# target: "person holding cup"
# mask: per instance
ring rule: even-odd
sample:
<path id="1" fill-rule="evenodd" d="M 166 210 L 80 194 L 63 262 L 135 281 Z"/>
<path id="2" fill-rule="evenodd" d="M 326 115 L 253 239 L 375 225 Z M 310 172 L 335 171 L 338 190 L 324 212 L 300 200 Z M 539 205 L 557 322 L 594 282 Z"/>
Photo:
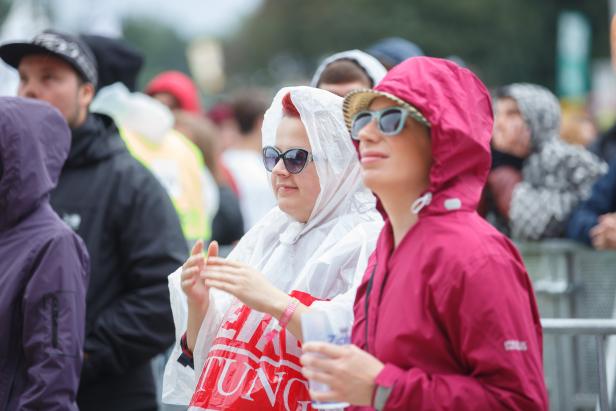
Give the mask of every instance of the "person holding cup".
<path id="1" fill-rule="evenodd" d="M 278 205 L 243 237 L 227 259 L 217 258 L 216 243 L 211 244 L 207 259 L 202 256 L 203 244 L 197 243 L 185 265 L 170 276 L 171 298 L 178 344 L 168 363 L 163 384 L 163 403 L 189 404 L 190 410 L 311 410 L 307 380 L 301 375 L 301 314 L 314 310 L 329 312 L 329 321 L 350 329 L 355 292 L 383 222 L 375 208 L 375 198 L 362 184 L 354 147 L 348 137 L 342 114 L 342 98 L 326 91 L 308 87 L 293 87 L 280 90 L 265 115 L 263 127 L 263 158 L 265 169 L 269 174 Z M 184 367 L 177 361 L 181 351 L 180 361 L 195 368 Z"/>
<path id="2" fill-rule="evenodd" d="M 304 343 L 303 374 L 312 381 L 328 384 L 329 392 L 311 392 L 312 399 L 322 401 L 343 401 L 354 405 L 348 410 L 548 410 L 548 403 L 542 364 L 542 330 L 531 283 L 521 258 L 514 245 L 479 216 L 476 210 L 490 167 L 490 143 L 493 121 L 490 97 L 484 85 L 472 72 L 446 60 L 415 56 L 391 70 L 373 90 L 358 90 L 346 95 L 344 102 L 344 117 L 361 162 L 363 182 L 376 194 L 386 221 L 357 293 L 351 345 L 340 346 L 318 342 Z"/>

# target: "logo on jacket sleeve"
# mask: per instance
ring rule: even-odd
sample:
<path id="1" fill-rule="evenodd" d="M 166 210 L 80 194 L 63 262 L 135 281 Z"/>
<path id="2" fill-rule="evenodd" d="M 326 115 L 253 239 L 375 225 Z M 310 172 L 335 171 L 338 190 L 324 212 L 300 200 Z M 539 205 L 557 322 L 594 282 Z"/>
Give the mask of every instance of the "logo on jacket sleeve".
<path id="1" fill-rule="evenodd" d="M 528 347 L 527 348 L 527 344 L 525 341 L 513 340 L 506 340 L 504 343 L 505 350 L 508 351 L 527 351 Z"/>

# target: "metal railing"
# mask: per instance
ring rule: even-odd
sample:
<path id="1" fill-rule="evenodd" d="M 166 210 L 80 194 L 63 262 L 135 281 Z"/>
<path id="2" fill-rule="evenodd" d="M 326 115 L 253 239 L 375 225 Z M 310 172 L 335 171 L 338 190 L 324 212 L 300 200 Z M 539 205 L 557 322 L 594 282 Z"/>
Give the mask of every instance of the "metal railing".
<path id="1" fill-rule="evenodd" d="M 568 411 L 593 410 L 608 411 L 612 396 L 616 391 L 616 252 L 600 252 L 567 240 L 549 240 L 545 241 L 517 243 L 532 280 L 544 331 L 544 369 L 550 397 L 550 409 L 554 411 Z"/>
<path id="2" fill-rule="evenodd" d="M 608 386 L 608 381 L 606 363 L 606 345 L 608 336 L 612 335 L 616 335 L 616 319 L 562 319 L 546 318 L 541 320 L 544 334 L 569 335 L 591 335 L 595 337 L 597 352 L 597 357 L 599 376 L 599 397 L 598 402 L 600 411 L 610 411 L 610 394 Z"/>
<path id="3" fill-rule="evenodd" d="M 590 331 L 600 323 L 593 323 L 594 319 L 601 321 L 616 319 L 616 252 L 598 251 L 586 246 L 567 240 L 558 239 L 538 242 L 527 242 L 517 243 L 531 277 L 541 317 L 546 319 L 544 342 L 544 370 L 550 396 L 550 409 L 554 411 L 591 411 L 597 409 L 597 393 L 606 388 L 602 385 L 607 381 L 608 399 L 616 392 L 616 337 L 609 338 L 606 346 L 607 335 Z M 606 350 L 610 359 L 607 363 L 597 364 L 599 356 L 605 358 Z M 601 368 L 607 366 L 607 380 L 601 378 Z M 602 338 L 604 344 L 599 348 L 597 338 Z M 590 329 L 573 328 L 582 324 Z M 565 321 L 552 324 L 552 320 Z M 569 321 L 583 321 L 583 324 Z"/>

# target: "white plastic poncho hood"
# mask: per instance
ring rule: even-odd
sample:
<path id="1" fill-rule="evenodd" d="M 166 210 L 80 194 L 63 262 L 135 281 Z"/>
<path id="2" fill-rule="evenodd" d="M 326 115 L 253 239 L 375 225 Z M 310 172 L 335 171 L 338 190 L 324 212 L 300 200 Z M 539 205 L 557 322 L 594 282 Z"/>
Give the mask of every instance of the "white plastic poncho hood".
<path id="1" fill-rule="evenodd" d="M 241 240 L 227 259 L 243 262 L 263 273 L 272 284 L 286 292 L 299 291 L 325 301 L 318 301 L 311 305 L 327 312 L 332 322 L 352 320 L 352 311 L 356 288 L 362 278 L 369 256 L 372 252 L 382 225 L 382 220 L 375 208 L 375 197 L 362 185 L 359 162 L 344 123 L 342 113 L 342 98 L 326 91 L 309 87 L 293 87 L 280 90 L 265 115 L 263 126 L 263 146 L 275 145 L 276 130 L 282 118 L 282 99 L 289 92 L 307 132 L 321 188 L 311 216 L 305 224 L 296 221 L 276 207 L 263 217 Z M 210 348 L 227 314 L 234 311 L 239 302 L 223 292 L 212 290 L 208 311 L 200 329 L 194 352 L 195 370 L 180 365 L 176 360 L 181 352 L 179 341 L 186 328 L 186 301 L 180 288 L 180 269 L 168 277 L 176 331 L 176 346 L 166 367 L 163 385 L 163 403 L 188 404 L 202 371 Z M 265 315 L 259 313 L 258 322 Z M 295 337 L 287 333 L 286 339 Z"/>
<path id="2" fill-rule="evenodd" d="M 175 120 L 172 111 L 166 106 L 157 100 L 145 94 L 137 92 L 131 92 L 123 83 L 117 82 L 102 88 L 98 91 L 95 98 L 90 106 L 90 111 L 108 115 L 114 120 L 119 127 L 135 133 L 152 145 L 160 147 L 165 140 L 174 126 Z M 218 209 L 220 200 L 217 186 L 213 176 L 205 166 L 202 170 L 202 180 L 204 203 L 208 215 L 212 220 Z M 154 173 L 164 182 L 163 174 L 158 173 L 153 169 Z"/>
<path id="3" fill-rule="evenodd" d="M 317 88 L 323 72 L 327 66 L 336 61 L 346 59 L 354 62 L 364 69 L 364 70 L 372 81 L 372 87 L 376 86 L 387 73 L 386 68 L 373 56 L 360 50 L 354 49 L 337 53 L 325 59 L 318 67 L 311 81 L 310 85 Z"/>

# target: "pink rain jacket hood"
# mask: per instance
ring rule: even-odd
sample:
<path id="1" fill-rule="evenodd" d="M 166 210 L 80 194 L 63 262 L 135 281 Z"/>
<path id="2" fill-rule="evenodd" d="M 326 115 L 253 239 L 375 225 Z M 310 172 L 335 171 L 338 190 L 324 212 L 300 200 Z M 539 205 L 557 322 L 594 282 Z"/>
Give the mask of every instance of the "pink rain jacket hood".
<path id="1" fill-rule="evenodd" d="M 542 364 L 542 336 L 539 316 L 531 284 L 522 260 L 515 246 L 478 215 L 476 209 L 491 163 L 489 144 L 493 121 L 490 98 L 486 88 L 472 72 L 445 60 L 415 56 L 392 69 L 375 89 L 397 96 L 416 107 L 430 122 L 433 163 L 430 175 L 431 201 L 418 213 L 418 220 L 394 251 L 391 225 L 385 212 L 386 222 L 357 294 L 352 342 L 375 356 L 386 365 L 377 378 L 377 385 L 392 388 L 384 410 L 548 410 Z"/>

